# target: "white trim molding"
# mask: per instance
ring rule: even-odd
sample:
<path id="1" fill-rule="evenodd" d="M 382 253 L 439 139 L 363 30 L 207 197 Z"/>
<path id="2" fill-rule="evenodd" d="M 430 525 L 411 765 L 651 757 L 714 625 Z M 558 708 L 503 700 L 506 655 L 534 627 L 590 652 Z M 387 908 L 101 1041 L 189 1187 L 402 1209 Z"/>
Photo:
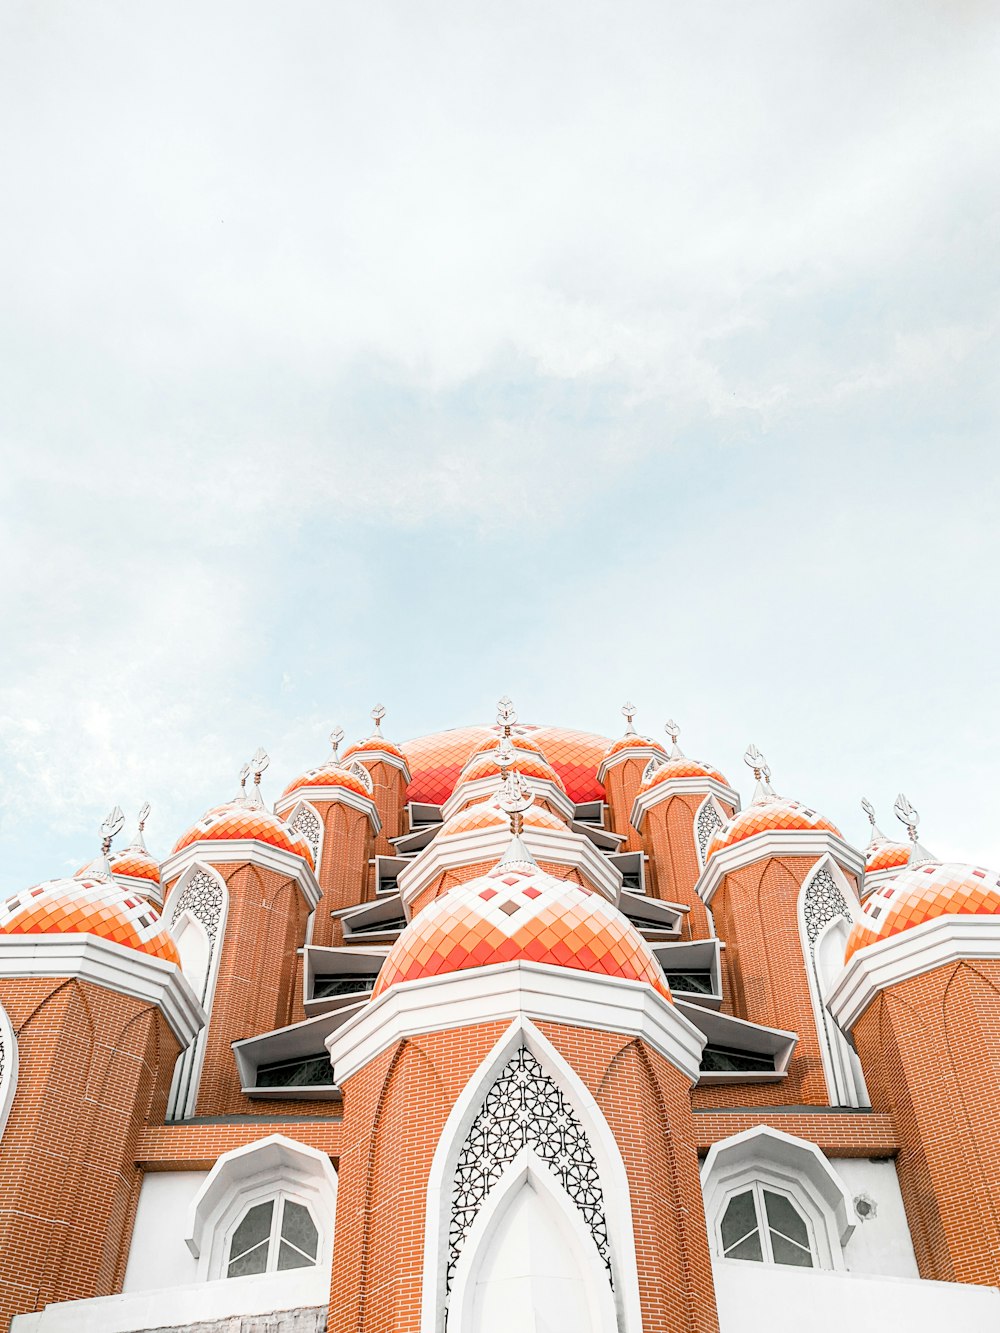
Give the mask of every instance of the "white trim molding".
<path id="1" fill-rule="evenodd" d="M 614 1291 L 613 1298 L 618 1333 L 641 1333 L 642 1322 L 629 1183 L 620 1149 L 602 1111 L 578 1074 L 530 1019 L 519 1014 L 479 1066 L 457 1100 L 443 1128 L 430 1169 L 427 1188 L 424 1266 L 420 1333 L 441 1333 L 446 1299 L 453 1182 L 460 1153 L 488 1092 L 505 1066 L 523 1047 L 533 1056 L 564 1095 L 585 1132 L 600 1178 Z M 470 1266 L 479 1224 L 481 1236 L 499 1212 L 507 1188 L 523 1182 L 527 1161 L 515 1159 L 488 1195 L 466 1240 L 455 1272 L 454 1299 L 462 1306 L 463 1259 Z M 603 1293 L 612 1293 L 602 1264 L 594 1268 Z M 590 1234 L 580 1238 L 593 1247 Z M 542 1165 L 539 1169 L 551 1177 L 549 1169 Z M 548 1183 L 559 1187 L 553 1176 Z"/>
<path id="2" fill-rule="evenodd" d="M 870 1004 L 883 989 L 939 967 L 962 961 L 1000 959 L 1000 917 L 991 915 L 952 915 L 939 917 L 865 946 L 854 953 L 826 998 L 828 1008 L 843 1032 L 850 1032 Z"/>
<path id="3" fill-rule="evenodd" d="M 828 830 L 815 829 L 811 830 L 770 830 L 740 841 L 713 854 L 694 888 L 707 906 L 726 875 L 757 861 L 773 857 L 810 857 L 818 859 L 828 854 L 844 873 L 861 883 L 864 869 L 864 854 L 836 834 Z"/>
<path id="4" fill-rule="evenodd" d="M 0 936 L 0 975 L 4 978 L 72 978 L 158 1005 L 183 1049 L 189 1045 L 206 1022 L 206 1015 L 180 967 L 174 963 L 121 944 L 90 934 L 41 935 Z"/>
<path id="5" fill-rule="evenodd" d="M 698 1079 L 704 1036 L 677 1008 L 644 982 L 627 980 L 546 964 L 513 961 L 392 985 L 326 1041 L 339 1086 L 395 1042 L 421 1034 L 473 1026 L 500 1019 L 527 1018 L 637 1037 L 656 1050 L 693 1083 Z"/>
<path id="6" fill-rule="evenodd" d="M 713 1145 L 703 1163 L 701 1177 L 710 1246 L 715 1257 L 723 1258 L 719 1226 L 728 1200 L 757 1182 L 789 1197 L 807 1216 L 818 1251 L 819 1267 L 844 1270 L 843 1248 L 854 1231 L 852 1195 L 818 1146 L 762 1123 Z"/>
<path id="7" fill-rule="evenodd" d="M 373 834 L 377 834 L 382 828 L 381 819 L 373 799 L 341 786 L 311 786 L 297 789 L 277 800 L 274 809 L 276 814 L 282 817 L 302 800 L 306 800 L 313 804 L 343 804 L 355 809 L 364 814 L 369 818 Z"/>
<path id="8" fill-rule="evenodd" d="M 374 763 L 383 762 L 397 769 L 403 776 L 407 785 L 411 782 L 412 778 L 406 759 L 399 755 L 385 750 L 369 749 L 356 749 L 349 746 L 344 755 L 344 763 L 349 760 L 364 764 L 368 762 Z"/>
<path id="9" fill-rule="evenodd" d="M 467 804 L 478 802 L 495 796 L 500 775 L 496 773 L 481 778 L 458 782 L 451 794 L 441 807 L 444 823 Z M 550 780 L 533 777 L 529 780 L 531 789 L 537 800 L 545 801 L 558 814 L 568 822 L 575 818 L 575 805 L 561 788 Z"/>
<path id="10" fill-rule="evenodd" d="M 162 880 L 165 884 L 173 881 L 196 862 L 207 863 L 212 866 L 249 863 L 256 867 L 271 870 L 295 881 L 311 910 L 316 907 L 321 896 L 321 890 L 314 871 L 303 857 L 295 853 L 253 839 L 217 840 L 206 839 L 197 841 L 166 858 L 161 867 Z"/>
<path id="11" fill-rule="evenodd" d="M 733 813 L 740 811 L 740 797 L 736 791 L 706 775 L 702 777 L 685 777 L 666 780 L 638 793 L 634 800 L 630 816 L 630 823 L 641 834 L 643 822 L 649 810 L 668 797 L 685 794 L 714 796 L 719 802 L 731 808 Z"/>
<path id="12" fill-rule="evenodd" d="M 17 1037 L 4 1007 L 0 1003 L 0 1141 L 2 1139 L 16 1090 L 18 1077 L 19 1057 Z"/>
<path id="13" fill-rule="evenodd" d="M 494 827 L 475 829 L 451 835 L 439 836 L 402 869 L 396 877 L 406 914 L 410 919 L 412 902 L 440 875 L 447 871 L 483 862 L 492 867 L 509 847 L 511 839 L 510 829 L 499 824 Z M 596 849 L 590 839 L 569 829 L 559 830 L 525 824 L 520 837 L 535 859 L 578 869 L 590 885 L 614 904 L 618 903 L 622 887 L 622 876 L 618 868 Z"/>

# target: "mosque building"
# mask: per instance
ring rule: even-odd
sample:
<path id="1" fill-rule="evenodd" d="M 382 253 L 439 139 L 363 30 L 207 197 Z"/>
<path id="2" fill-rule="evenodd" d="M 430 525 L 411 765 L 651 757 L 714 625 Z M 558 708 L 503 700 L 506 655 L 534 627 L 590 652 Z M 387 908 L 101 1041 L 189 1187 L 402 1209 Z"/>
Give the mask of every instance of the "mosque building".
<path id="1" fill-rule="evenodd" d="M 495 721 L 395 744 L 375 707 L 373 734 L 345 748 L 338 728 L 329 754 L 265 802 L 263 749 L 243 770 L 237 796 L 202 814 L 161 860 L 146 847 L 147 805 L 128 846 L 114 847 L 125 821 L 117 808 L 104 824 L 101 852 L 74 875 L 31 886 L 0 901 L 0 1330 L 21 1333 L 784 1333 L 796 1330 L 996 1333 L 1000 1326 L 1000 877 L 993 869 L 937 860 L 918 840 L 916 810 L 896 800 L 906 836 L 887 838 L 866 801 L 872 841 L 860 850 L 802 796 L 787 796 L 755 746 L 745 753 L 756 784 L 748 804 L 720 768 L 684 755 L 673 720 L 658 738 L 637 732 L 631 704 L 619 738 L 521 722 L 505 697 Z"/>

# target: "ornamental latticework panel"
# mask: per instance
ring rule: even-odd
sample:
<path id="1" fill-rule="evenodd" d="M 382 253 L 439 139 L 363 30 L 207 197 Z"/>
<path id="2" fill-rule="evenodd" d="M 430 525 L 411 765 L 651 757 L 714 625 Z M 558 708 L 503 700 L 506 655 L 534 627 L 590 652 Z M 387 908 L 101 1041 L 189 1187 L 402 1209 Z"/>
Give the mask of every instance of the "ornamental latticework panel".
<path id="1" fill-rule="evenodd" d="M 700 863 L 704 866 L 709 843 L 716 830 L 722 828 L 724 823 L 712 799 L 708 796 L 697 812 L 695 826 Z"/>
<path id="2" fill-rule="evenodd" d="M 321 833 L 321 825 L 317 813 L 310 807 L 302 805 L 295 812 L 290 822 L 290 827 L 302 834 L 308 843 L 313 854 L 314 862 L 318 868 Z"/>
<path id="3" fill-rule="evenodd" d="M 547 1165 L 584 1218 L 612 1281 L 609 1243 L 600 1176 L 586 1131 L 562 1092 L 531 1052 L 522 1047 L 500 1072 L 490 1088 L 464 1142 L 455 1171 L 449 1235 L 447 1286 L 450 1292 L 455 1270 L 470 1229 L 487 1197 L 519 1152 L 528 1147 Z"/>

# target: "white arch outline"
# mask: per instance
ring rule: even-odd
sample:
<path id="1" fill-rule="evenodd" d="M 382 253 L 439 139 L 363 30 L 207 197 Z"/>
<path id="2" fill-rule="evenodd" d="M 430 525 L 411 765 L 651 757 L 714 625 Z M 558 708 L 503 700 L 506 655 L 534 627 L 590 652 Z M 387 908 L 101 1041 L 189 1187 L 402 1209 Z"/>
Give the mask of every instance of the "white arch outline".
<path id="1" fill-rule="evenodd" d="M 489 1193 L 470 1230 L 457 1265 L 453 1282 L 449 1318 L 449 1333 L 471 1333 L 475 1304 L 477 1271 L 481 1254 L 486 1250 L 521 1188 L 529 1184 L 553 1204 L 569 1233 L 579 1261 L 579 1270 L 585 1281 L 587 1304 L 601 1333 L 616 1333 L 618 1325 L 614 1298 L 603 1263 L 593 1239 L 580 1213 L 552 1173 L 530 1147 L 521 1150 L 507 1167 L 501 1178 Z"/>
<path id="2" fill-rule="evenodd" d="M 601 1177 L 614 1286 L 614 1298 L 618 1333 L 643 1333 L 629 1183 L 621 1153 L 604 1115 L 581 1078 L 530 1019 L 522 1015 L 514 1019 L 463 1089 L 442 1130 L 428 1176 L 425 1222 L 425 1246 L 421 1304 L 421 1333 L 442 1333 L 445 1304 L 447 1255 L 452 1183 L 456 1162 L 469 1130 L 494 1079 L 523 1044 L 531 1052 L 564 1093 L 587 1133 Z"/>
<path id="3" fill-rule="evenodd" d="M 17 1037 L 5 1008 L 0 1003 L 0 1042 L 2 1042 L 4 1058 L 3 1076 L 0 1085 L 0 1139 L 2 1139 L 16 1091 L 18 1079 L 19 1058 Z"/>
<path id="4" fill-rule="evenodd" d="M 713 809 L 720 821 L 719 827 L 723 827 L 730 817 L 723 809 L 720 802 L 716 796 L 710 792 L 697 808 L 694 816 L 692 829 L 699 868 L 703 870 L 706 863 L 704 855 L 698 836 L 698 820 L 703 810 L 708 806 Z"/>
<path id="5" fill-rule="evenodd" d="M 209 936 L 210 956 L 202 994 L 198 996 L 207 1020 L 192 1044 L 178 1056 L 168 1097 L 167 1121 L 183 1119 L 194 1114 L 209 1032 L 214 995 L 224 944 L 229 902 L 228 887 L 219 872 L 207 862 L 196 860 L 184 872 L 171 890 L 167 907 L 167 928 L 173 934 L 173 923 L 189 913 L 189 909 L 179 909 L 184 891 L 194 876 L 202 872 L 213 880 L 221 890 L 222 898 L 214 942 Z M 193 920 L 204 927 L 191 912 Z"/>
<path id="6" fill-rule="evenodd" d="M 305 809 L 316 818 L 319 829 L 318 845 L 314 852 L 314 872 L 318 880 L 325 837 L 325 823 L 319 812 L 313 804 L 307 800 L 301 798 L 284 818 L 289 827 L 294 827 L 294 820 L 299 811 Z"/>

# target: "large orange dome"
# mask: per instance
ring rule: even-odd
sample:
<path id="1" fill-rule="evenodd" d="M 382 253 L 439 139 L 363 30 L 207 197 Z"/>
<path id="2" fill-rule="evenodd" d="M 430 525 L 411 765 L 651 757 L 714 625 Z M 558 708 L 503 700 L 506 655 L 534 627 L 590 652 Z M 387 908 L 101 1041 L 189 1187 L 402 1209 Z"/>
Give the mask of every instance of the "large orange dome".
<path id="1" fill-rule="evenodd" d="M 825 830 L 841 836 L 833 823 L 813 810 L 796 801 L 782 798 L 773 798 L 754 803 L 736 814 L 713 835 L 706 850 L 706 864 L 716 853 L 761 833 L 792 830 L 810 831 Z"/>
<path id="2" fill-rule="evenodd" d="M 313 853 L 305 837 L 278 816 L 262 807 L 249 807 L 237 802 L 223 805 L 209 812 L 181 837 L 172 850 L 176 853 L 196 842 L 240 840 L 258 841 L 301 856 L 310 866 L 314 866 Z"/>
<path id="3" fill-rule="evenodd" d="M 501 733 L 499 727 L 482 725 L 435 733 L 404 743 L 402 748 L 412 775 L 407 795 L 409 801 L 442 804 L 452 793 L 462 768 L 474 751 L 492 747 Z M 604 799 L 604 789 L 597 779 L 597 770 L 610 743 L 608 738 L 587 732 L 555 727 L 517 724 L 511 739 L 517 746 L 529 739 L 535 741 L 564 784 L 568 797 L 576 804 Z"/>
<path id="4" fill-rule="evenodd" d="M 419 913 L 398 938 L 385 959 L 373 992 L 375 997 L 395 984 L 511 961 L 535 962 L 647 983 L 669 1000 L 669 988 L 654 955 L 635 927 L 609 902 L 574 883 L 553 878 L 529 860 L 504 861 L 483 876 L 454 887 Z"/>
<path id="5" fill-rule="evenodd" d="M 158 912 L 143 898 L 126 890 L 111 877 L 85 872 L 73 878 L 56 878 L 12 895 L 0 903 L 0 936 L 37 935 L 93 935 L 179 965 L 177 950 Z"/>
<path id="6" fill-rule="evenodd" d="M 1000 876 L 994 871 L 962 864 L 926 862 L 908 870 L 904 869 L 883 888 L 871 894 L 862 908 L 863 918 L 852 927 L 845 953 L 845 962 L 858 950 L 939 917 L 954 915 L 1000 915 Z"/>

